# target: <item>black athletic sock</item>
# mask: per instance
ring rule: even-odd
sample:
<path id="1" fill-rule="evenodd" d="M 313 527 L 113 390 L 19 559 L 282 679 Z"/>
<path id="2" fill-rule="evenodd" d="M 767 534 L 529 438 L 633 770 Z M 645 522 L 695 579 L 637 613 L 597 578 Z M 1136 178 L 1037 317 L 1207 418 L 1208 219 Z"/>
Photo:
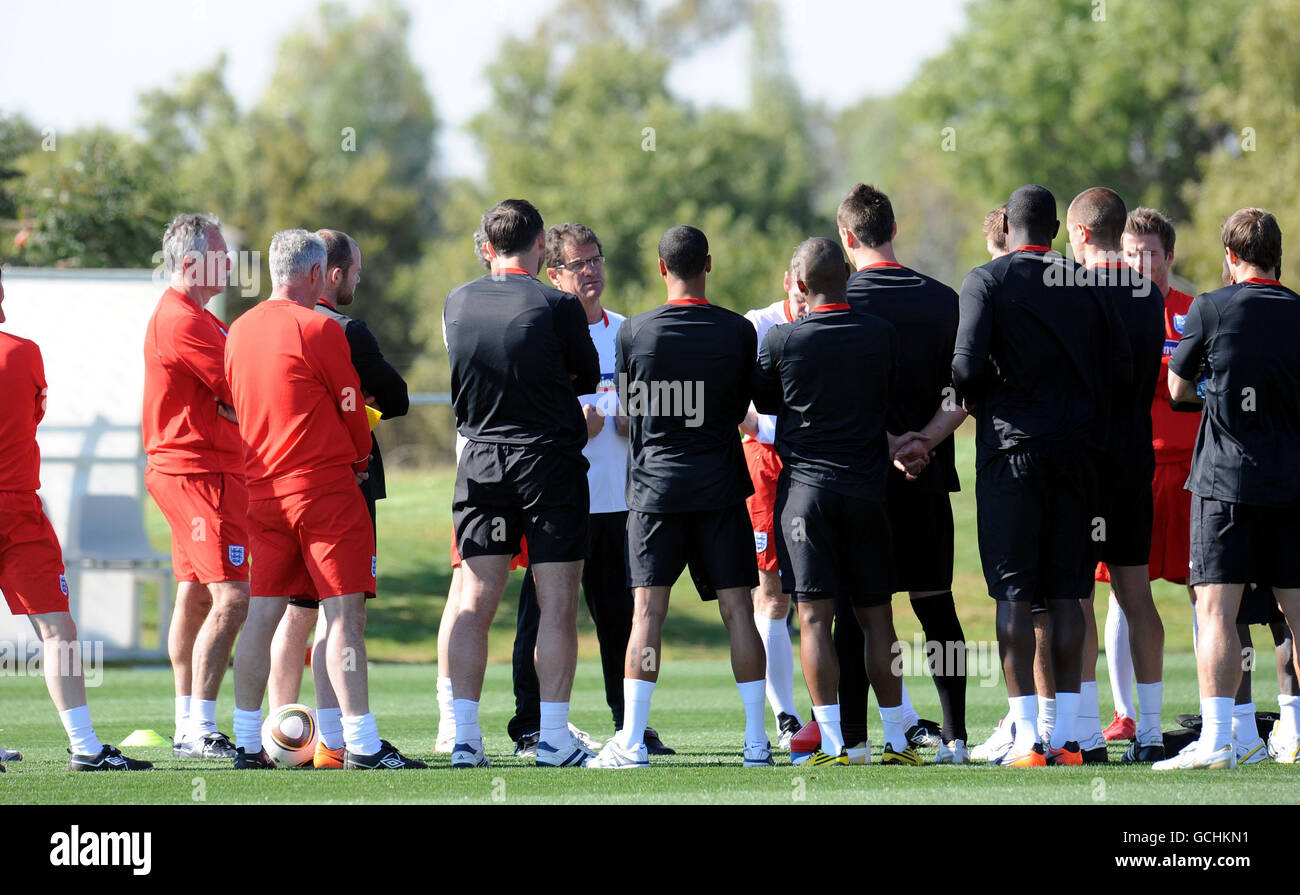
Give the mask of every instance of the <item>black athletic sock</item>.
<path id="1" fill-rule="evenodd" d="M 956 612 L 952 591 L 913 600 L 912 606 L 926 636 L 928 652 L 930 643 L 938 644 L 939 652 L 930 654 L 930 666 L 943 712 L 942 737 L 946 743 L 956 739 L 967 740 L 965 715 L 966 705 L 966 665 L 964 632 Z"/>

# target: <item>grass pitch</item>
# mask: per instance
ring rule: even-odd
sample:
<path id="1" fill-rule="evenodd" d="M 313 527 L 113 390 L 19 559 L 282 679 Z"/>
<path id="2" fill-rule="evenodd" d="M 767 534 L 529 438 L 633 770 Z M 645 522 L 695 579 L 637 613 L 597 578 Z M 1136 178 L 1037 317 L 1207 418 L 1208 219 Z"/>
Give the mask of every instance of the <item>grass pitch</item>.
<path id="1" fill-rule="evenodd" d="M 126 749 L 132 756 L 155 761 L 159 771 L 133 774 L 76 774 L 66 771 L 66 740 L 40 680 L 28 678 L 5 680 L 1 744 L 24 751 L 25 758 L 0 777 L 0 803 L 199 804 L 384 804 L 407 803 L 508 804 L 802 804 L 1145 804 L 1294 803 L 1300 799 L 1300 770 L 1268 762 L 1230 772 L 1155 773 L 1146 767 L 1111 765 L 1076 768 L 1010 769 L 980 766 L 903 768 L 873 766 L 814 770 L 790 765 L 781 752 L 775 770 L 740 768 L 741 706 L 726 661 L 679 658 L 669 649 L 650 721 L 679 755 L 653 759 L 652 769 L 625 772 L 539 769 L 513 757 L 504 729 L 512 708 L 508 665 L 490 666 L 482 714 L 491 768 L 453 772 L 448 756 L 432 754 L 436 724 L 435 668 L 427 665 L 375 665 L 371 675 L 372 704 L 383 735 L 409 754 L 431 762 L 430 771 L 362 773 L 300 770 L 237 773 L 227 763 L 173 760 L 169 748 Z M 168 671 L 160 669 L 109 669 L 103 686 L 91 691 L 92 713 L 103 738 L 116 743 L 137 727 L 171 734 L 171 689 Z M 610 734 L 598 662 L 582 662 L 573 697 L 575 723 L 602 739 Z M 980 742 L 1006 708 L 1003 688 L 972 685 L 969 692 L 971 741 Z M 1195 676 L 1189 656 L 1171 660 L 1166 687 L 1168 715 L 1195 709 Z M 917 708 L 927 717 L 938 718 L 937 699 L 928 678 L 908 681 Z M 219 717 L 228 720 L 233 700 L 228 679 L 221 696 Z M 872 707 L 873 760 L 879 760 L 880 725 Z M 1116 763 L 1123 748 L 1113 745 L 1110 758 Z"/>
<path id="2" fill-rule="evenodd" d="M 512 709 L 509 663 L 520 574 L 515 574 L 489 637 L 490 661 L 481 716 L 492 768 L 452 772 L 446 755 L 434 756 L 436 633 L 450 578 L 448 550 L 453 469 L 424 472 L 389 471 L 388 498 L 379 509 L 380 598 L 371 605 L 368 623 L 372 705 L 384 737 L 433 766 L 430 771 L 368 774 L 305 771 L 237 772 L 224 763 L 174 760 L 168 748 L 126 750 L 130 755 L 154 761 L 161 770 L 150 774 L 72 774 L 66 771 L 66 740 L 39 678 L 0 678 L 0 745 L 25 752 L 25 760 L 0 776 L 0 804 L 403 803 L 561 804 L 739 803 L 1118 804 L 1300 803 L 1300 769 L 1267 763 L 1230 772 L 1158 774 L 1145 767 L 1118 766 L 1028 770 L 981 767 L 860 767 L 814 770 L 791 766 L 780 752 L 776 770 L 739 768 L 743 714 L 726 658 L 728 641 L 715 605 L 700 603 L 686 575 L 675 589 L 665 631 L 665 663 L 650 722 L 679 753 L 644 771 L 615 772 L 540 770 L 514 758 L 504 729 Z M 953 496 L 956 532 L 954 592 L 967 639 L 976 647 L 968 662 L 970 745 L 983 741 L 1007 707 L 997 664 L 992 601 L 985 595 L 976 542 L 972 437 L 969 426 L 957 439 L 957 460 L 965 490 Z M 91 714 L 104 741 L 116 743 L 138 728 L 172 733 L 172 688 L 168 668 L 108 668 L 90 696 Z M 1198 710 L 1186 588 L 1157 581 L 1153 587 L 1166 630 L 1166 728 L 1176 713 Z M 593 627 L 584 607 L 579 609 L 580 660 L 572 701 L 574 722 L 602 740 L 610 734 Z M 1262 708 L 1272 707 L 1277 691 L 1263 631 L 1255 629 L 1262 660 L 1255 677 L 1255 699 Z M 918 672 L 908 679 L 912 699 L 923 717 L 940 718 L 933 683 Z M 900 641 L 910 645 L 921 630 L 904 598 L 897 597 L 895 617 Z M 149 531 L 158 549 L 168 550 L 167 526 L 147 500 Z M 234 697 L 229 673 L 219 701 L 218 721 L 228 733 Z M 1104 725 L 1111 709 L 1104 659 L 1099 665 Z M 880 727 L 873 703 L 871 719 L 875 760 L 880 756 Z M 801 710 L 809 715 L 807 693 L 800 678 L 794 687 Z M 302 700 L 312 702 L 308 675 Z M 1113 763 L 1124 749 L 1112 747 Z"/>

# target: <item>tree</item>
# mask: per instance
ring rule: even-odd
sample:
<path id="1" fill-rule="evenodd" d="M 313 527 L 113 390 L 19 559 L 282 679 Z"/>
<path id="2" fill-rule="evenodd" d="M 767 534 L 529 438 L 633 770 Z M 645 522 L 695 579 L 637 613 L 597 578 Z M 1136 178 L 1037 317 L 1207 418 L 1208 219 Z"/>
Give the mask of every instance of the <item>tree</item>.
<path id="1" fill-rule="evenodd" d="M 1220 126 L 1230 135 L 1204 161 L 1204 179 L 1188 188 L 1194 226 L 1177 238 L 1181 272 L 1194 279 L 1201 290 L 1215 288 L 1220 281 L 1223 251 L 1220 236 L 1221 223 L 1235 210 L 1252 205 L 1265 208 L 1277 216 L 1284 234 L 1283 281 L 1293 285 L 1300 277 L 1300 253 L 1292 240 L 1300 217 L 1300 74 L 1293 62 L 1291 49 L 1300 41 L 1300 10 L 1294 2 L 1267 0 L 1251 8 L 1240 20 L 1240 33 L 1233 50 L 1234 64 L 1227 69 L 1237 74 L 1208 94 L 1203 111 L 1211 126 Z"/>

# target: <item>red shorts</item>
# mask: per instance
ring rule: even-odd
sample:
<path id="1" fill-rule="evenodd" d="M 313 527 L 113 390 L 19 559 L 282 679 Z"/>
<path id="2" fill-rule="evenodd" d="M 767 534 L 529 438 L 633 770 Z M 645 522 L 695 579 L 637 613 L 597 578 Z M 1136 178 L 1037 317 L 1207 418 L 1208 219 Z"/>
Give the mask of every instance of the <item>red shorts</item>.
<path id="1" fill-rule="evenodd" d="M 527 568 L 529 562 L 527 540 L 521 537 L 520 546 L 520 552 L 512 558 L 510 566 L 511 571 L 521 568 Z M 450 545 L 450 554 L 451 568 L 456 569 L 461 565 L 462 559 L 457 546 L 455 531 L 453 529 Z"/>
<path id="2" fill-rule="evenodd" d="M 773 446 L 753 440 L 744 440 L 743 445 L 744 455 L 755 493 L 745 500 L 752 527 L 758 568 L 764 571 L 775 572 L 779 569 L 776 545 L 776 533 L 774 517 L 777 481 L 782 469 L 781 459 Z"/>
<path id="3" fill-rule="evenodd" d="M 0 588 L 13 615 L 33 615 L 69 611 L 68 589 L 60 544 L 36 494 L 32 492 L 0 492 Z"/>
<path id="4" fill-rule="evenodd" d="M 254 596 L 322 599 L 359 592 L 371 597 L 376 591 L 377 562 L 374 533 L 365 500 L 351 478 L 333 485 L 276 498 L 253 500 L 249 503 L 249 522 L 253 560 L 251 592 Z"/>
<path id="5" fill-rule="evenodd" d="M 178 582 L 248 582 L 249 566 L 247 559 L 251 552 L 247 529 L 248 491 L 243 477 L 227 474 L 168 475 L 149 468 L 145 474 L 146 487 L 171 528 L 171 547 L 174 576 Z"/>
<path id="6" fill-rule="evenodd" d="M 1191 493 L 1184 488 L 1190 472 L 1190 459 L 1156 463 L 1152 487 L 1153 493 L 1153 521 L 1148 575 L 1151 580 L 1164 579 L 1176 584 L 1187 584 L 1189 569 Z M 1105 563 L 1098 563 L 1094 580 L 1108 583 L 1110 579 Z"/>

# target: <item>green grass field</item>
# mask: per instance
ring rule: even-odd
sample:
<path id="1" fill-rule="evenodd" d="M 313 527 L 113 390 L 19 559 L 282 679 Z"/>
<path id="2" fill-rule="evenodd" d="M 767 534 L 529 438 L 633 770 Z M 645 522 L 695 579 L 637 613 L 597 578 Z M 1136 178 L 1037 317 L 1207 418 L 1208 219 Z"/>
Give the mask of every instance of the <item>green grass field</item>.
<path id="1" fill-rule="evenodd" d="M 1148 768 L 1117 765 L 1023 770 L 976 766 L 903 768 L 874 766 L 815 770 L 782 764 L 773 770 L 739 768 L 742 709 L 726 661 L 689 659 L 669 649 L 650 721 L 680 754 L 656 760 L 651 770 L 630 772 L 542 771 L 515 759 L 504 731 L 511 707 L 508 664 L 489 669 L 482 716 L 492 768 L 451 772 L 448 755 L 432 755 L 436 722 L 433 666 L 380 664 L 371 671 L 372 704 L 383 734 L 407 753 L 431 762 L 430 771 L 368 774 L 316 771 L 236 772 L 224 762 L 175 761 L 167 748 L 127 750 L 132 756 L 154 760 L 161 770 L 150 774 L 71 774 L 66 771 L 65 739 L 39 679 L 5 680 L 3 744 L 23 749 L 26 758 L 0 777 L 0 803 L 238 803 L 605 803 L 808 803 L 1058 804 L 1106 802 L 1127 804 L 1294 803 L 1300 795 L 1297 768 L 1266 763 L 1227 773 L 1158 774 Z M 104 685 L 91 693 L 91 706 L 102 736 L 117 741 L 137 727 L 170 733 L 170 675 L 163 669 L 110 669 Z M 573 698 L 574 722 L 602 738 L 609 734 L 598 662 L 581 662 Z M 969 690 L 972 739 L 981 739 L 1005 709 L 1003 689 L 976 685 Z M 1173 660 L 1166 692 L 1173 712 L 1195 706 L 1194 672 L 1188 656 Z M 913 679 L 908 683 L 921 712 L 934 718 L 938 703 L 928 679 Z M 232 704 L 228 681 L 220 702 L 223 718 Z M 878 742 L 880 728 L 873 709 L 872 730 Z M 1112 746 L 1112 762 L 1122 750 Z"/>
<path id="2" fill-rule="evenodd" d="M 383 734 L 410 755 L 431 761 L 432 771 L 371 775 L 302 771 L 238 774 L 223 763 L 175 761 L 167 748 L 126 750 L 157 763 L 162 772 L 145 775 L 77 775 L 66 772 L 66 740 L 40 680 L 28 677 L 5 679 L 0 712 L 0 745 L 23 750 L 27 759 L 0 777 L 0 803 L 494 803 L 843 803 L 1044 804 L 1105 802 L 1126 804 L 1295 803 L 1300 797 L 1300 777 L 1295 768 L 1267 763 L 1224 773 L 1159 775 L 1145 767 L 1059 768 L 1027 771 L 986 767 L 854 768 L 815 771 L 786 764 L 772 771 L 739 768 L 742 712 L 726 659 L 726 637 L 714 605 L 700 603 L 687 577 L 677 586 L 665 633 L 665 662 L 650 721 L 680 753 L 638 773 L 542 772 L 514 758 L 504 729 L 512 708 L 509 661 L 518 581 L 513 582 L 493 630 L 482 717 L 492 769 L 451 773 L 446 755 L 432 756 L 437 717 L 435 697 L 436 632 L 449 580 L 451 471 L 390 473 L 389 499 L 380 505 L 380 595 L 369 615 L 372 705 Z M 968 638 L 980 648 L 970 659 L 969 724 L 972 745 L 983 740 L 1006 709 L 1005 692 L 996 668 L 992 601 L 985 596 L 975 540 L 972 442 L 959 438 L 958 461 L 966 490 L 955 496 L 957 573 L 954 589 Z M 151 729 L 169 737 L 173 720 L 169 669 L 110 667 L 89 700 L 101 737 L 115 743 L 135 729 Z M 1190 649 L 1190 616 L 1184 588 L 1159 583 L 1156 595 L 1167 629 L 1166 728 L 1176 713 L 1197 710 L 1195 671 Z M 591 619 L 580 609 L 581 657 L 572 701 L 574 722 L 601 739 L 610 734 Z M 912 677 L 908 687 L 922 716 L 940 717 L 934 688 L 926 677 Z M 1266 661 L 1254 684 L 1260 708 L 1271 708 L 1278 688 Z M 899 638 L 909 643 L 920 630 L 904 599 L 896 600 Z M 227 674 L 217 716 L 227 731 L 234 698 Z M 155 513 L 148 524 L 157 544 L 166 549 L 166 528 Z M 1099 667 L 1104 719 L 1111 710 L 1104 660 Z M 808 694 L 798 679 L 795 694 L 807 714 Z M 878 758 L 880 726 L 873 707 L 871 725 Z"/>

